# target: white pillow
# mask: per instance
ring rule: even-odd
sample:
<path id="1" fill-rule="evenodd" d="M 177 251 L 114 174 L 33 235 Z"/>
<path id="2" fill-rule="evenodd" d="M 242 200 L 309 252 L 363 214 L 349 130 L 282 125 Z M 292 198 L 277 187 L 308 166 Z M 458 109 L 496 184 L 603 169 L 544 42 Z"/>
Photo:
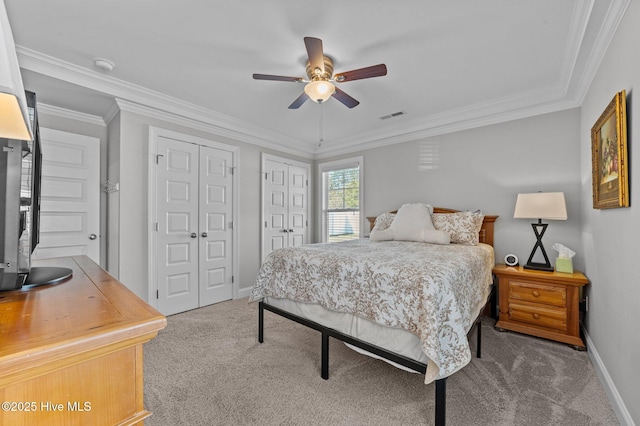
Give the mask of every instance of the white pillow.
<path id="1" fill-rule="evenodd" d="M 423 236 L 423 230 L 435 230 L 431 218 L 431 206 L 420 203 L 408 203 L 401 206 L 389 228 L 393 231 L 393 236 L 394 240 L 416 241 L 424 241 Z"/>
<path id="2" fill-rule="evenodd" d="M 450 243 L 450 237 L 448 233 L 444 231 L 438 230 L 423 229 L 420 233 L 415 235 L 411 241 L 413 241 L 429 243 L 445 245 Z M 383 230 L 373 230 L 370 235 L 370 239 L 373 241 L 383 241 L 398 240 L 394 236 L 394 232 L 391 228 Z"/>
<path id="3" fill-rule="evenodd" d="M 370 240 L 373 241 L 389 241 L 394 239 L 394 235 L 392 230 L 388 228 L 386 229 L 380 230 L 376 230 L 375 228 L 371 231 L 370 236 Z"/>

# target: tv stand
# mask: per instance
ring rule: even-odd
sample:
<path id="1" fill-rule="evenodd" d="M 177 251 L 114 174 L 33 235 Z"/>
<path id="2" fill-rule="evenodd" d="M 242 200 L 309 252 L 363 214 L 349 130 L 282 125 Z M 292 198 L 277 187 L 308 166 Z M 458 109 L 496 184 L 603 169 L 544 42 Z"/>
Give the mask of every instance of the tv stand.
<path id="1" fill-rule="evenodd" d="M 23 285 L 26 286 L 34 286 L 32 287 L 43 285 L 60 283 L 72 277 L 73 273 L 71 268 L 51 266 L 41 266 L 39 267 L 32 267 L 29 272 Z"/>
<path id="2" fill-rule="evenodd" d="M 144 408 L 143 345 L 155 337 L 166 325 L 166 318 L 150 306 L 86 256 L 36 260 L 37 267 L 61 267 L 70 269 L 74 275 L 61 285 L 46 285 L 0 293 L 0 401 L 8 403 L 7 410 L 0 410 L 0 425 L 69 425 L 124 426 L 141 425 L 151 413 Z"/>

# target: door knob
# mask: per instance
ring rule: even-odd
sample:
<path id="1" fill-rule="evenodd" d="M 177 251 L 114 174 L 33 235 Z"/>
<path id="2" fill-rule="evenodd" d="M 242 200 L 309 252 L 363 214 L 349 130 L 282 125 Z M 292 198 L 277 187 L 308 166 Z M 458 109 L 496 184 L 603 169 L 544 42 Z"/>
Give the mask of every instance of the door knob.
<path id="1" fill-rule="evenodd" d="M 288 231 L 289 233 L 294 232 L 294 229 L 289 229 Z"/>
<path id="2" fill-rule="evenodd" d="M 191 233 L 190 237 L 193 238 L 197 238 L 197 233 Z"/>
<path id="3" fill-rule="evenodd" d="M 91 240 L 95 240 L 97 239 L 97 235 L 95 234 L 90 234 L 88 238 Z"/>
<path id="4" fill-rule="evenodd" d="M 208 236 L 207 232 L 202 232 L 201 236 L 204 238 L 206 238 Z"/>

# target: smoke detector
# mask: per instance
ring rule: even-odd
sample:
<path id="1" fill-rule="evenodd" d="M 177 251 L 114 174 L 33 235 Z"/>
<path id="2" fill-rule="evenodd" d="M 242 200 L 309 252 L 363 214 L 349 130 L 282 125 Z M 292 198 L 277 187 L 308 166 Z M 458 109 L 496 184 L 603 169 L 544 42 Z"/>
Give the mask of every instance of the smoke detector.
<path id="1" fill-rule="evenodd" d="M 113 70 L 115 66 L 115 64 L 111 61 L 107 59 L 103 58 L 95 58 L 94 63 L 97 67 L 105 71 L 109 72 Z"/>

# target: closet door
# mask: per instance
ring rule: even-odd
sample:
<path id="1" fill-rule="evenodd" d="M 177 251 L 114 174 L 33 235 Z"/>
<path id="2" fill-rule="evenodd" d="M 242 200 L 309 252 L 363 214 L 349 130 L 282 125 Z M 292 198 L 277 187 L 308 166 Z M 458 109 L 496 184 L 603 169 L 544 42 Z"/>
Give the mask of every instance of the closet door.
<path id="1" fill-rule="evenodd" d="M 158 288 L 158 310 L 167 316 L 199 307 L 199 261 L 198 257 L 199 233 L 198 211 L 199 183 L 199 146 L 159 136 L 158 143 L 157 192 L 156 196 L 158 224 L 157 254 Z"/>
<path id="2" fill-rule="evenodd" d="M 308 215 L 308 169 L 289 164 L 288 169 L 288 212 L 287 216 L 288 230 L 287 236 L 288 240 L 288 246 L 299 246 L 307 243 Z"/>
<path id="3" fill-rule="evenodd" d="M 233 194 L 232 181 L 233 177 L 232 156 L 231 152 L 208 147 L 200 146 L 200 182 L 199 213 L 200 228 L 199 245 L 199 305 L 204 306 L 222 301 L 231 299 L 233 295 L 232 270 L 232 220 L 233 210 L 232 206 Z"/>
<path id="4" fill-rule="evenodd" d="M 263 248 L 262 253 L 264 259 L 271 251 L 288 246 L 288 168 L 287 164 L 271 160 L 265 160 L 263 171 L 264 176 L 263 201 L 264 223 L 262 243 Z"/>
<path id="5" fill-rule="evenodd" d="M 262 170 L 263 174 L 262 201 L 263 217 L 262 250 L 262 259 L 275 250 L 281 248 L 300 245 L 308 243 L 308 220 L 309 210 L 308 179 L 310 166 L 307 164 L 269 155 L 263 154 Z"/>

